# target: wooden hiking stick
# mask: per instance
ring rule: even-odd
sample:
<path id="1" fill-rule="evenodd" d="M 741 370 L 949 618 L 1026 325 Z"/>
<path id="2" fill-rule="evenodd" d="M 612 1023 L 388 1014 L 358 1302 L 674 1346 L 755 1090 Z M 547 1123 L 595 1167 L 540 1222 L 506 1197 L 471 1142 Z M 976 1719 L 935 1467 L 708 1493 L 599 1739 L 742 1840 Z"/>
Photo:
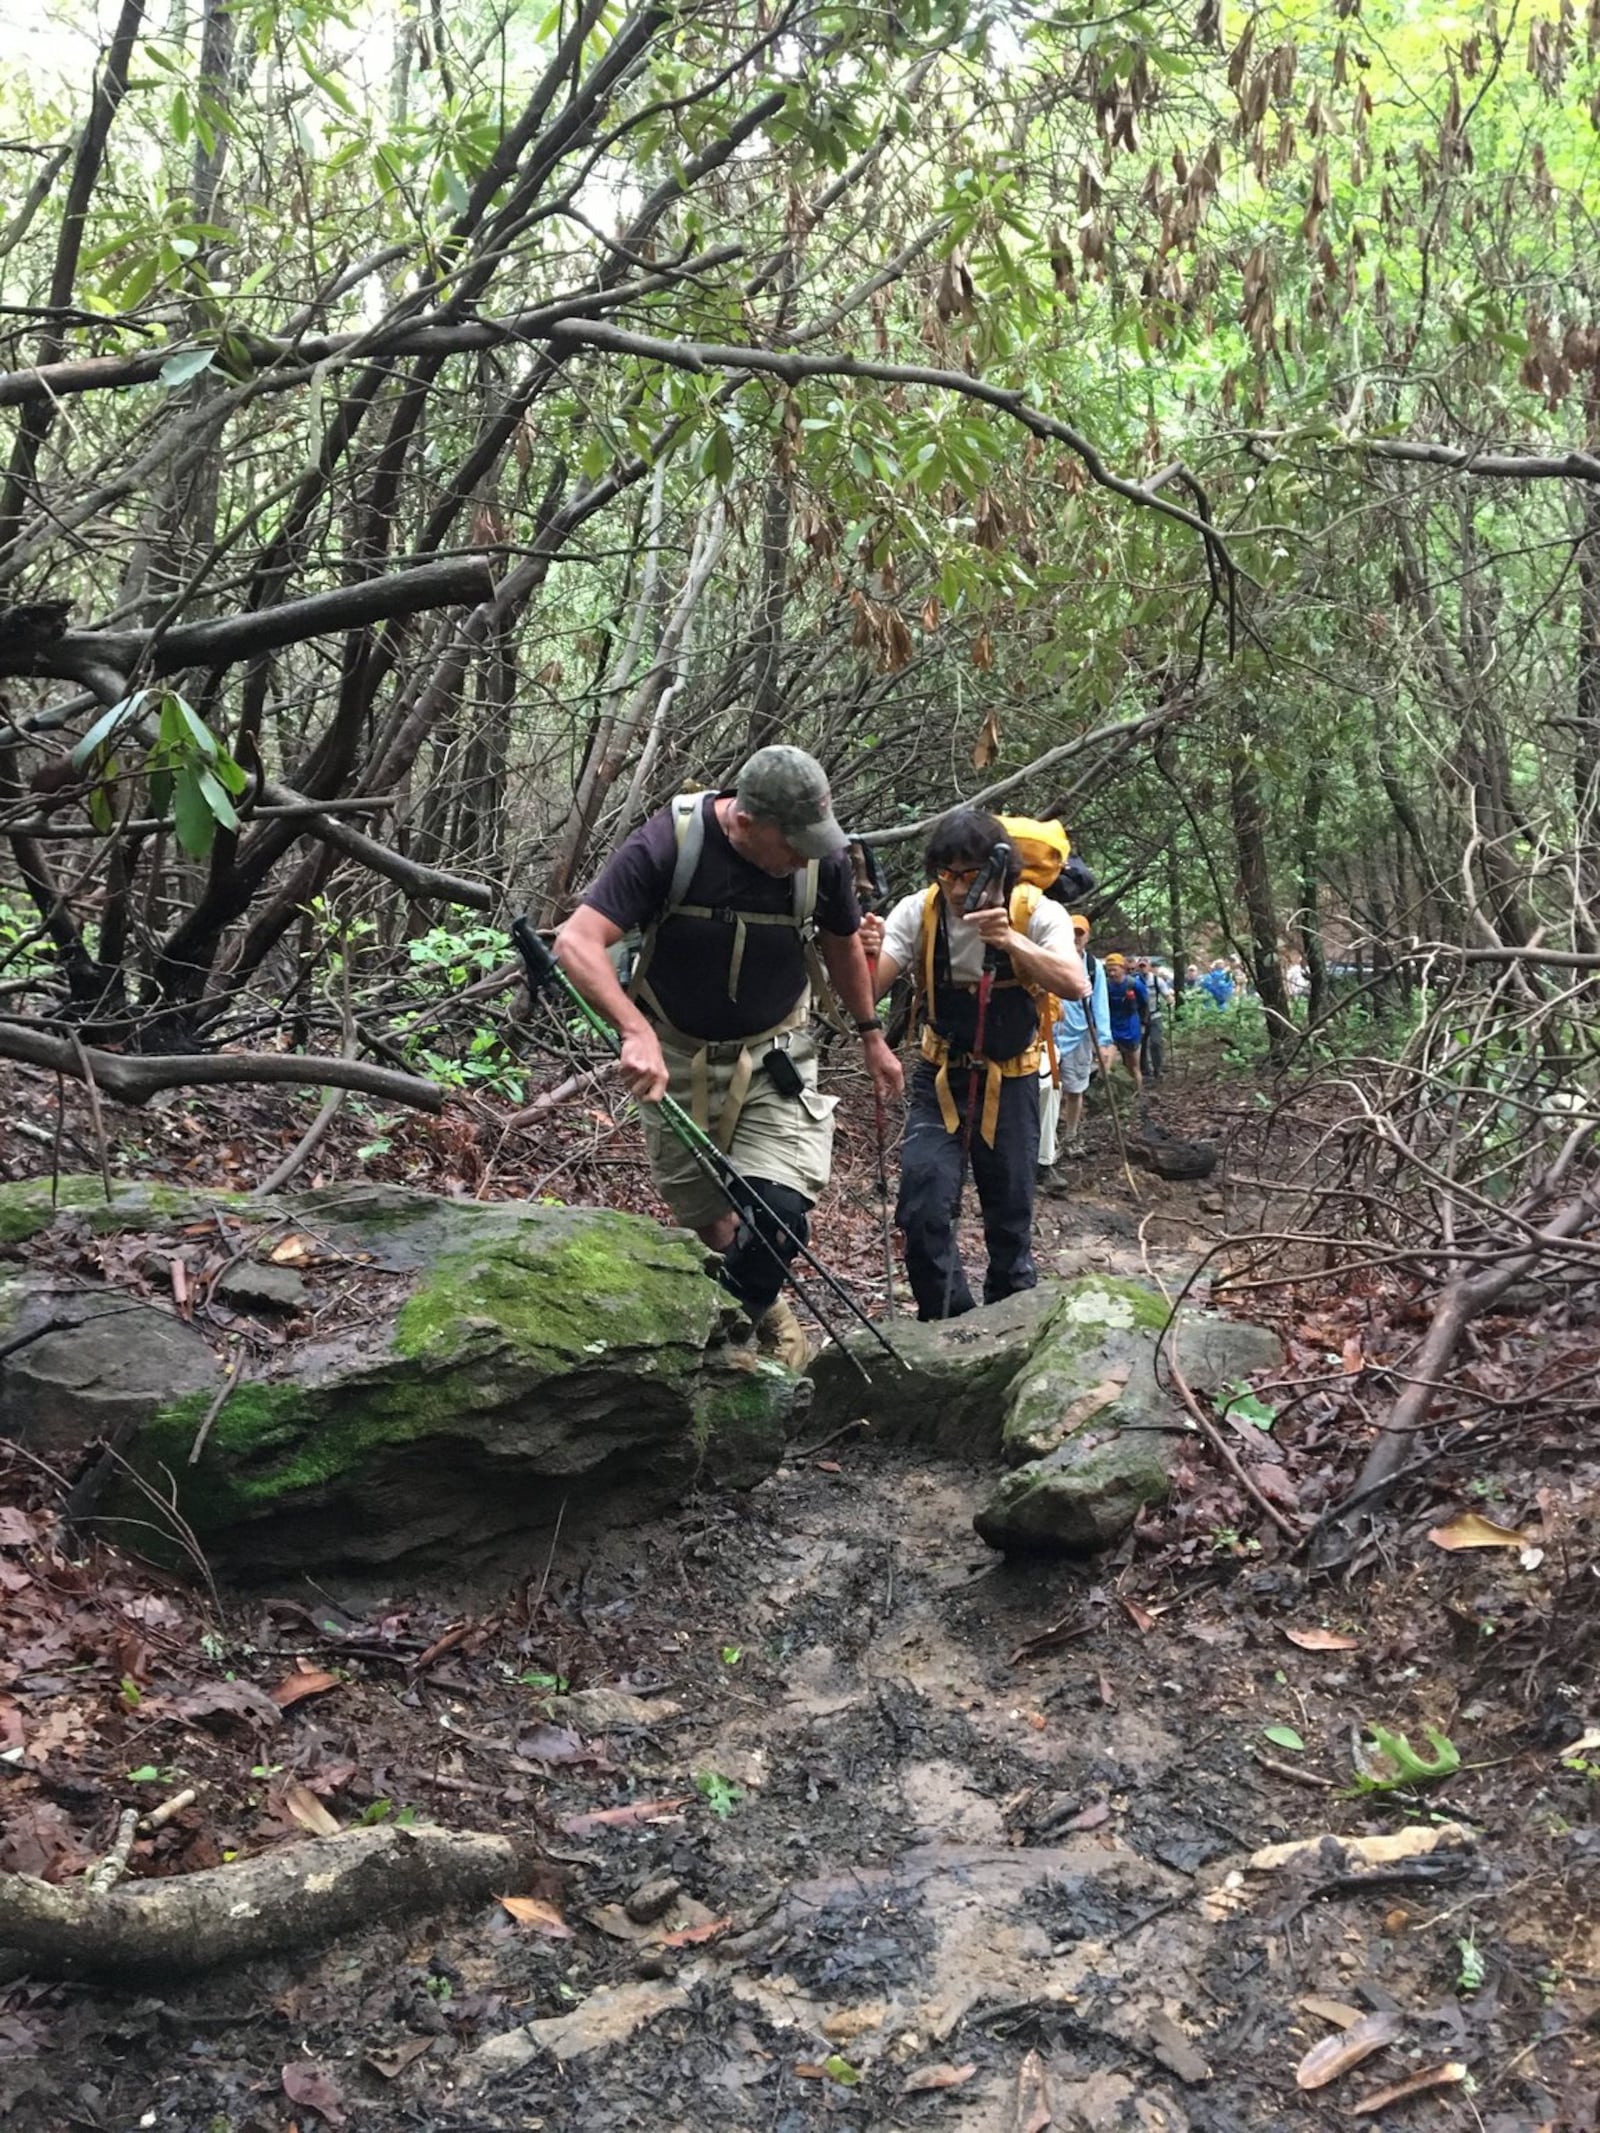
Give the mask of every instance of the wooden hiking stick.
<path id="1" fill-rule="evenodd" d="M 1143 1205 L 1130 1164 L 1128 1148 L 1112 1081 L 1112 1070 L 1101 1057 L 1099 1063 L 1125 1174 L 1131 1193 L 1137 1204 Z"/>

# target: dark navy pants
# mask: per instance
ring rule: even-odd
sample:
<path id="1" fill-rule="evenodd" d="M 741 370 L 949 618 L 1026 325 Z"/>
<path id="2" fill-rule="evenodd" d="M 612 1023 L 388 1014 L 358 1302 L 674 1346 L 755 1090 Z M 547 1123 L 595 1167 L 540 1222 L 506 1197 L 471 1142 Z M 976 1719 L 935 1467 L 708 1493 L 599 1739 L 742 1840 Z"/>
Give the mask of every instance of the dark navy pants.
<path id="1" fill-rule="evenodd" d="M 957 1257 L 956 1219 L 963 1182 L 962 1133 L 948 1133 L 939 1108 L 933 1064 L 922 1059 L 913 1072 L 895 1221 L 904 1234 L 907 1270 L 921 1321 L 945 1317 L 945 1293 L 949 1285 L 948 1316 L 957 1316 L 974 1308 L 974 1298 Z M 1035 1180 L 1039 1141 L 1039 1076 L 1035 1073 L 1003 1079 L 993 1148 L 981 1137 L 982 1070 L 977 1070 L 979 1108 L 971 1143 L 971 1168 L 982 1214 L 988 1258 L 983 1294 L 985 1304 L 1037 1285 L 1037 1273 L 1031 1247 Z M 951 1069 L 949 1085 L 964 1123 L 974 1070 Z"/>

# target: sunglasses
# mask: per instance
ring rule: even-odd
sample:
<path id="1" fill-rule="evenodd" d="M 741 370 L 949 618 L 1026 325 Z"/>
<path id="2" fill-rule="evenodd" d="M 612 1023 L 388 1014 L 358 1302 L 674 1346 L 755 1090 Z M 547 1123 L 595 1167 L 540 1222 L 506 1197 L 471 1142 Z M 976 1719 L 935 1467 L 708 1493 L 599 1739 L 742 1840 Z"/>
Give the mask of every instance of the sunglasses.
<path id="1" fill-rule="evenodd" d="M 952 889 L 964 888 L 976 881 L 981 869 L 977 866 L 965 868 L 941 868 L 938 872 L 938 881 Z"/>

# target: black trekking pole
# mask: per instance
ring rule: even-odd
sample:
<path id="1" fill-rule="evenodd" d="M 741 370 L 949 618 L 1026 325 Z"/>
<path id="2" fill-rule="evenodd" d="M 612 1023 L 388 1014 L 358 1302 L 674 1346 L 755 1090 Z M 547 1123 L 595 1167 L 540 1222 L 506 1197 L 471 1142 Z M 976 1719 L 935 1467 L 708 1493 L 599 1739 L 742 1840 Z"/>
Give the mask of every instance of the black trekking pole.
<path id="1" fill-rule="evenodd" d="M 663 1095 L 658 1104 L 662 1119 L 737 1215 L 747 1220 L 750 1208 L 765 1215 L 892 1360 L 905 1370 L 911 1367 L 833 1274 L 816 1257 L 805 1242 L 755 1190 L 723 1152 L 670 1095 Z M 553 982 L 560 987 L 591 1029 L 614 1056 L 621 1056 L 621 1043 L 616 1031 L 587 1001 L 524 916 L 513 923 L 511 937 L 524 961 L 531 999 L 537 1002 Z M 782 1274 L 867 1384 L 871 1382 L 869 1372 L 809 1296 L 782 1255 L 763 1237 Z"/>
<path id="2" fill-rule="evenodd" d="M 978 984 L 976 1014 L 966 1114 L 963 1126 L 956 1193 L 951 1220 L 951 1244 L 940 1319 L 948 1320 L 955 1272 L 960 1260 L 959 1223 L 972 1142 L 979 1091 L 988 1076 L 982 1061 L 988 1008 L 993 986 L 995 957 L 986 945 L 983 968 Z M 1012 847 L 1004 841 L 995 843 L 984 866 L 969 889 L 963 905 L 964 915 L 984 908 L 998 882 L 1003 893 L 1006 874 L 1012 859 Z"/>

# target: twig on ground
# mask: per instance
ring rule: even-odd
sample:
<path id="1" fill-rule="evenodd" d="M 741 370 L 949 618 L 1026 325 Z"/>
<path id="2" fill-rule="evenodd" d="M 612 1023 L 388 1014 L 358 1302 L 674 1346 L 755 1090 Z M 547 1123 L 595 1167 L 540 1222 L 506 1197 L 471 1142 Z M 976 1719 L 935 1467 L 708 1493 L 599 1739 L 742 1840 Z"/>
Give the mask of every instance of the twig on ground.
<path id="1" fill-rule="evenodd" d="M 1300 1528 L 1274 1505 L 1250 1476 L 1212 1419 L 1205 1412 L 1169 1349 L 1166 1361 L 1171 1384 L 1213 1451 L 1250 1498 L 1287 1540 L 1297 1545 L 1302 1536 Z"/>
<path id="2" fill-rule="evenodd" d="M 198 1463 L 213 1426 L 228 1398 L 244 1375 L 242 1348 L 235 1348 L 225 1368 L 227 1373 L 197 1431 L 190 1450 L 188 1463 L 191 1468 Z"/>
<path id="3" fill-rule="evenodd" d="M 125 1874 L 139 1819 L 137 1809 L 128 1808 L 121 1814 L 115 1839 L 108 1853 L 84 1874 L 85 1885 L 94 1895 L 106 1895 Z"/>

